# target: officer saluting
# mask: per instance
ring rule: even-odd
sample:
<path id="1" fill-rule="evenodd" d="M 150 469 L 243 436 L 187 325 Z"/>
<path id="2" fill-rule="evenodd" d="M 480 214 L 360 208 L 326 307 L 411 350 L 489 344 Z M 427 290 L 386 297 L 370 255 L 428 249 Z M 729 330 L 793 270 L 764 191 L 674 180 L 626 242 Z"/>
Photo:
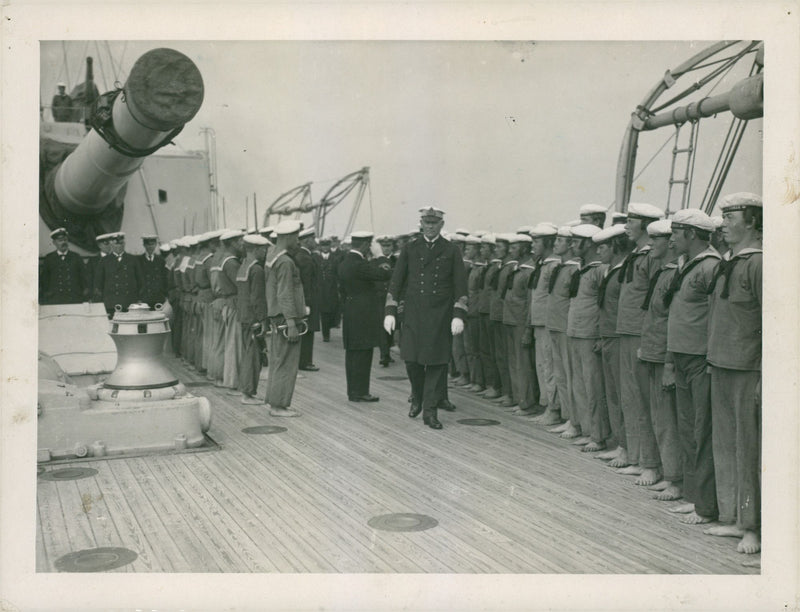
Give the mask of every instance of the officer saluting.
<path id="1" fill-rule="evenodd" d="M 386 304 L 384 327 L 389 334 L 394 331 L 398 296 L 404 296 L 404 326 L 401 341 L 401 356 L 405 360 L 414 398 L 409 416 L 414 418 L 422 411 L 425 424 L 434 429 L 443 428 L 437 417 L 437 406 L 445 397 L 447 368 L 451 353 L 452 335 L 463 333 L 463 322 L 467 312 L 467 292 L 466 273 L 460 251 L 450 242 L 441 236 L 444 212 L 434 207 L 420 208 L 422 235 L 410 242 L 403 249 L 398 259 L 390 284 Z"/>
<path id="2" fill-rule="evenodd" d="M 374 347 L 379 344 L 379 336 L 383 331 L 380 324 L 379 295 L 375 289 L 375 282 L 387 280 L 391 277 L 391 270 L 388 262 L 379 263 L 367 261 L 366 256 L 370 250 L 373 236 L 371 232 L 361 231 L 352 234 L 352 248 L 344 257 L 339 267 L 340 283 L 344 297 L 343 312 L 343 340 L 346 353 L 346 371 L 348 400 L 356 402 L 376 402 L 379 398 L 369 393 L 370 373 Z"/>
<path id="3" fill-rule="evenodd" d="M 69 250 L 68 234 L 66 228 L 58 228 L 49 233 L 57 251 L 50 252 L 43 258 L 40 270 L 40 304 L 63 304 L 80 303 L 88 299 L 89 282 L 85 265 L 78 254 Z"/>

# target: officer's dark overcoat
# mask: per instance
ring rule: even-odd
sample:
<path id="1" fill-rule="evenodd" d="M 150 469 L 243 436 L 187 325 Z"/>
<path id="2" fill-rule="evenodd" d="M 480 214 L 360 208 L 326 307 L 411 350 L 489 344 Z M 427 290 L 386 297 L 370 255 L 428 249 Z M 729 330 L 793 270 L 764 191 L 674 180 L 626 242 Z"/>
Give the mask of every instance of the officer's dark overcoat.
<path id="1" fill-rule="evenodd" d="M 390 283 L 386 314 L 396 314 L 396 302 L 399 296 L 404 299 L 404 321 L 401 337 L 401 357 L 406 361 L 411 361 L 426 365 L 440 365 L 449 363 L 452 342 L 451 321 L 454 315 L 465 319 L 467 290 L 466 273 L 461 253 L 456 246 L 439 235 L 430 249 L 422 236 L 405 245 L 399 257 Z"/>
<path id="2" fill-rule="evenodd" d="M 149 304 L 153 308 L 156 303 L 164 303 L 167 296 L 167 272 L 164 259 L 160 254 L 154 254 L 152 262 L 148 261 L 145 254 L 138 255 L 138 260 L 141 270 L 141 278 L 142 282 L 141 297 L 144 302 Z"/>
<path id="3" fill-rule="evenodd" d="M 62 259 L 56 250 L 47 254 L 42 260 L 40 271 L 40 304 L 65 304 L 80 303 L 88 299 L 89 281 L 85 265 L 81 257 L 76 252 L 68 251 Z"/>
<path id="4" fill-rule="evenodd" d="M 375 282 L 390 279 L 391 270 L 380 268 L 374 261 L 370 262 L 356 252 L 349 252 L 343 258 L 338 271 L 341 289 L 344 298 L 343 309 L 343 341 L 345 350 L 359 350 L 370 349 L 379 345 L 379 335 L 382 329 L 380 298 L 375 290 Z"/>
<path id="5" fill-rule="evenodd" d="M 131 303 L 138 302 L 141 298 L 141 271 L 135 256 L 125 252 L 120 259 L 112 253 L 102 259 L 97 270 L 95 292 L 101 297 L 108 312 L 112 312 L 118 303 L 125 311 Z"/>

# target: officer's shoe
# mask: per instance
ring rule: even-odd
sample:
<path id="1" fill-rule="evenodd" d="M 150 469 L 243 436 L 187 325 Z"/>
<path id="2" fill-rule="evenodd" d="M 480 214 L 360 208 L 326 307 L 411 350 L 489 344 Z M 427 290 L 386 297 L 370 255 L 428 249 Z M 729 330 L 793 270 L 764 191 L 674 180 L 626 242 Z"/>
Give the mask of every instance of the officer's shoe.
<path id="1" fill-rule="evenodd" d="M 438 407 L 447 411 L 455 411 L 456 409 L 455 405 L 450 402 L 449 400 L 442 400 L 439 405 Z"/>
<path id="2" fill-rule="evenodd" d="M 427 417 L 423 419 L 425 425 L 429 426 L 430 428 L 439 430 L 443 429 L 443 425 L 438 420 L 436 417 L 432 417 L 428 418 Z"/>
<path id="3" fill-rule="evenodd" d="M 313 371 L 311 372 L 319 371 L 319 367 L 312 363 L 313 364 L 308 364 L 304 366 L 299 367 L 299 370 L 306 371 Z"/>
<path id="4" fill-rule="evenodd" d="M 379 397 L 369 394 L 361 396 L 348 396 L 349 401 L 354 402 L 375 402 L 379 401 Z"/>
<path id="5" fill-rule="evenodd" d="M 422 410 L 422 406 L 421 404 L 412 402 L 410 410 L 408 414 L 409 418 L 414 418 L 418 416 L 421 412 Z"/>

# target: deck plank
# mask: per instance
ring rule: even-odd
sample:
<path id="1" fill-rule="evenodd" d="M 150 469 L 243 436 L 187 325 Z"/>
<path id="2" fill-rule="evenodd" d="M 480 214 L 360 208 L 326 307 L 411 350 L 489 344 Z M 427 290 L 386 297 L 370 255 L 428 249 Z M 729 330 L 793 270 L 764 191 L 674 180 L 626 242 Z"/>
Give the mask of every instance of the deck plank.
<path id="1" fill-rule="evenodd" d="M 758 569 L 743 567 L 733 541 L 702 535 L 702 527 L 683 525 L 665 510 L 672 504 L 651 500 L 652 493 L 543 429 L 461 389 L 448 389 L 458 411 L 439 415 L 446 429 L 436 432 L 407 417 L 408 380 L 383 380 L 379 377 L 405 377 L 403 363 L 373 369 L 372 392 L 382 397 L 377 404 L 352 403 L 346 400 L 340 332 L 334 330 L 331 343 L 316 342 L 315 359 L 321 371 L 300 373 L 293 403 L 303 416 L 296 419 L 271 418 L 265 405 L 246 405 L 213 385 L 192 388 L 192 392 L 210 398 L 213 414 L 210 435 L 222 446 L 219 451 L 94 462 L 100 474 L 88 483 L 38 483 L 37 570 L 50 571 L 55 558 L 92 539 L 99 546 L 116 540 L 144 551 L 144 559 L 131 565 L 131 571 L 289 572 L 518 573 L 758 573 Z M 428 514 L 440 522 L 434 529 L 412 533 L 378 531 L 367 525 L 370 518 L 395 511 Z M 248 436 L 243 427 L 268 424 L 287 427 L 286 433 Z M 493 418 L 501 424 L 489 427 L 469 427 L 456 422 L 467 417 Z M 182 381 L 203 380 L 173 359 L 169 362 Z M 91 501 L 91 511 L 66 516 L 82 499 Z M 110 520 L 99 523 L 107 511 Z"/>

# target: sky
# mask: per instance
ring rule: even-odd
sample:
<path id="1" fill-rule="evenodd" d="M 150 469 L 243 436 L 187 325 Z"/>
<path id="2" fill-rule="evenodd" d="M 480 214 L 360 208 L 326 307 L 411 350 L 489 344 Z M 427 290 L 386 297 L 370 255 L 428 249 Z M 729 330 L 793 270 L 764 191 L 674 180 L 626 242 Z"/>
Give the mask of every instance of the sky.
<path id="1" fill-rule="evenodd" d="M 151 48 L 166 46 L 185 53 L 196 63 L 204 79 L 205 97 L 201 109 L 176 140 L 181 149 L 203 149 L 202 127 L 212 127 L 216 134 L 219 194 L 225 197 L 228 226 L 245 225 L 245 199 L 257 195 L 260 213 L 282 193 L 309 181 L 316 202 L 337 179 L 368 165 L 371 184 L 360 206 L 355 229 L 370 229 L 378 234 L 407 232 L 416 227 L 419 207 L 433 205 L 446 211 L 445 231 L 461 227 L 501 232 L 545 220 L 560 224 L 577 217 L 577 209 L 586 202 L 612 206 L 619 149 L 631 113 L 668 68 L 677 66 L 711 42 L 576 42 L 250 41 L 228 42 L 174 41 L 46 41 L 41 43 L 41 98 L 46 104 L 60 79 L 74 86 L 79 80 L 85 55 L 95 57 L 95 77 L 102 92 L 123 81 L 136 58 Z M 761 119 L 750 122 L 724 191 L 761 191 Z M 728 113 L 701 123 L 693 196 L 702 197 L 730 120 Z M 668 144 L 634 184 L 632 199 L 665 207 L 672 147 Z M 675 132 L 670 127 L 640 136 L 637 172 Z M 325 233 L 342 233 L 355 202 L 352 195 L 329 213 Z M 748 73 L 752 55 L 717 84 L 714 94 L 723 93 Z M 693 83 L 681 78 L 662 100 Z"/>

